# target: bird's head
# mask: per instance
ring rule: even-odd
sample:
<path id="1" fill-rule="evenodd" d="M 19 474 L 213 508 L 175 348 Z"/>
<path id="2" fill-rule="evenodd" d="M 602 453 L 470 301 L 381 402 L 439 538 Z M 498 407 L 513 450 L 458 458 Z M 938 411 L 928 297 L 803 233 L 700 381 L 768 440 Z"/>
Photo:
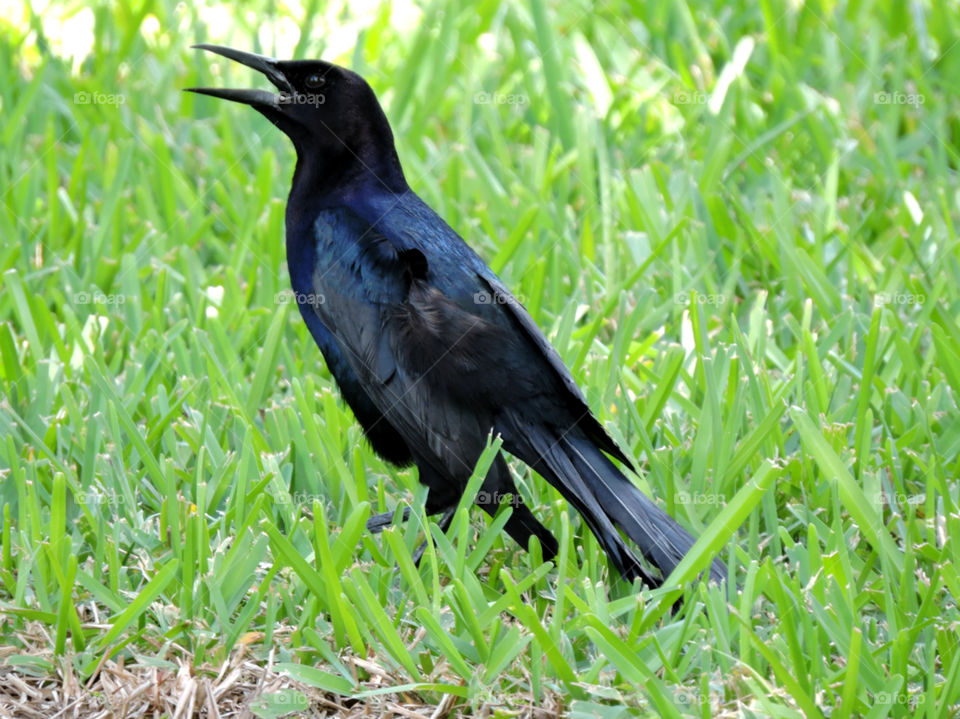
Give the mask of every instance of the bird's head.
<path id="1" fill-rule="evenodd" d="M 263 73 L 279 92 L 251 89 L 189 88 L 188 91 L 249 105 L 265 116 L 292 140 L 298 155 L 298 172 L 304 171 L 311 175 L 311 184 L 345 185 L 358 182 L 372 182 L 394 192 L 404 191 L 406 185 L 396 152 L 390 126 L 372 89 L 364 79 L 350 70 L 319 60 L 280 61 L 269 57 L 210 44 L 200 44 L 193 47 L 221 55 Z"/>

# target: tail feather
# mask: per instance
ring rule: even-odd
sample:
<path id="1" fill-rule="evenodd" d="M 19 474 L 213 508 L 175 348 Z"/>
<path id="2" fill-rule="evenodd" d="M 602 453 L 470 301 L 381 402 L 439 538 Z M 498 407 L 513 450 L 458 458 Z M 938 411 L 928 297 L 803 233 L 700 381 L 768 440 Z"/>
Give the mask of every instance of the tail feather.
<path id="1" fill-rule="evenodd" d="M 528 463 L 550 482 L 580 513 L 619 572 L 626 578 L 640 577 L 650 586 L 659 586 L 693 546 L 695 539 L 671 517 L 630 482 L 600 449 L 589 438 L 567 435 L 557 440 L 536 431 L 528 432 L 526 437 L 537 460 Z M 659 578 L 652 576 L 637 559 L 616 529 L 621 530 L 637 547 L 645 559 L 658 568 L 661 574 Z M 709 568 L 710 578 L 719 582 L 727 577 L 726 567 L 716 558 Z"/>
<path id="2" fill-rule="evenodd" d="M 674 569 L 693 546 L 695 539 L 669 515 L 631 483 L 603 453 L 590 440 L 564 439 L 563 443 L 570 454 L 575 457 L 574 463 L 583 476 L 595 478 L 596 482 L 588 482 L 593 489 L 596 497 L 617 526 L 639 547 L 645 558 L 654 563 L 663 572 L 664 578 Z M 710 577 L 719 582 L 727 577 L 726 568 L 717 558 L 710 565 Z"/>

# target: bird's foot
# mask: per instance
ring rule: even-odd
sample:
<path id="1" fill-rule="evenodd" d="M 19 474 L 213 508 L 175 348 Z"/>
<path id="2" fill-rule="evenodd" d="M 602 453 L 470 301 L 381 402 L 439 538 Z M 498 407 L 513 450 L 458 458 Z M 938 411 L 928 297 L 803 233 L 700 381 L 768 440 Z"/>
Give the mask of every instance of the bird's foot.
<path id="1" fill-rule="evenodd" d="M 366 527 L 369 532 L 373 534 L 379 533 L 384 529 L 392 524 L 396 512 L 395 510 L 371 516 L 367 521 Z M 402 522 L 406 522 L 409 518 L 410 514 L 410 507 L 403 507 Z"/>

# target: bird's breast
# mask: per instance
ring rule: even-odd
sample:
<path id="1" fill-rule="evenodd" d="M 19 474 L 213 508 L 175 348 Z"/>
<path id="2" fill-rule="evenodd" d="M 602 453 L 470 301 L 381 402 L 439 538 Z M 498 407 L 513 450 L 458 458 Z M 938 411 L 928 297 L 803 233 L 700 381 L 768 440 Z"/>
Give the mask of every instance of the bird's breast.
<path id="1" fill-rule="evenodd" d="M 404 284 L 390 260 L 393 252 L 387 241 L 364 221 L 345 208 L 320 211 L 311 229 L 314 246 L 314 264 L 311 275 L 314 291 L 328 295 L 334 301 L 361 302 L 388 305 L 403 301 Z"/>

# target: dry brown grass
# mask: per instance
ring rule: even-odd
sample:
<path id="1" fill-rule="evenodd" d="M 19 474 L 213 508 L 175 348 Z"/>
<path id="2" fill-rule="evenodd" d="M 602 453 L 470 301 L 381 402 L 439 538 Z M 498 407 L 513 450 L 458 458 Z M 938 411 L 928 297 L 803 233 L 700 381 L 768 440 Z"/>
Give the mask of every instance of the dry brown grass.
<path id="1" fill-rule="evenodd" d="M 0 647 L 0 719 L 210 719 L 228 718 L 257 719 L 256 702 L 271 695 L 290 696 L 295 704 L 285 716 L 308 717 L 405 717 L 411 719 L 442 719 L 446 717 L 489 716 L 508 705 L 489 703 L 474 707 L 458 703 L 455 695 L 446 695 L 434 705 L 413 693 L 385 693 L 359 700 L 327 693 L 278 672 L 273 665 L 273 651 L 266 662 L 253 656 L 248 645 L 241 642 L 223 666 L 204 664 L 194 667 L 192 657 L 178 647 L 176 656 L 158 657 L 160 666 L 119 660 L 106 660 L 86 682 L 75 673 L 70 657 L 55 658 L 51 649 L 51 639 L 41 624 L 32 622 L 26 631 L 17 634 L 21 647 Z M 360 684 L 366 689 L 383 689 L 394 681 L 391 671 L 371 658 L 344 656 L 341 660 L 358 675 L 370 678 Z M 538 705 L 521 697 L 509 703 L 508 714 L 523 719 L 545 719 L 563 714 L 563 698 L 554 695 Z M 32 666 L 9 662 L 13 656 L 43 660 L 56 668 L 55 674 L 39 674 Z"/>

